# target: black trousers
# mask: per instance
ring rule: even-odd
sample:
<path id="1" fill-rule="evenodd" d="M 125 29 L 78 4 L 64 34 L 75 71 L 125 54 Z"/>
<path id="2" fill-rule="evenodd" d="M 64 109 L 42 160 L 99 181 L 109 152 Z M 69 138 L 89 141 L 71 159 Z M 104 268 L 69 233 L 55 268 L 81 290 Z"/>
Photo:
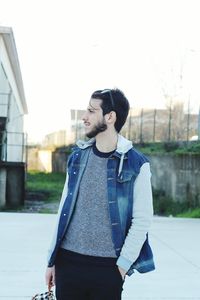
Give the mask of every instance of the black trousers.
<path id="1" fill-rule="evenodd" d="M 98 257 L 83 255 L 63 249 L 60 249 L 57 256 L 55 265 L 56 279 L 56 296 L 57 300 L 120 300 L 122 291 L 123 282 L 122 277 L 117 267 L 115 258 L 110 258 Z"/>

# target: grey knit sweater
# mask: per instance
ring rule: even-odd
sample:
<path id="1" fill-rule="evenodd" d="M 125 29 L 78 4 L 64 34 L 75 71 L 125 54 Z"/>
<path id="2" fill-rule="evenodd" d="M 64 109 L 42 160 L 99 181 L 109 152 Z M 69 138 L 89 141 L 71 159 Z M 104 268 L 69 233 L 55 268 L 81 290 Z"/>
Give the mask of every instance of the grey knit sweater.
<path id="1" fill-rule="evenodd" d="M 61 245 L 62 248 L 82 254 L 94 256 L 107 257 L 116 257 L 111 236 L 111 227 L 109 217 L 107 194 L 107 163 L 109 154 L 104 154 L 98 151 L 94 145 L 93 151 L 90 152 L 88 163 L 82 178 L 76 205 L 71 222 Z"/>

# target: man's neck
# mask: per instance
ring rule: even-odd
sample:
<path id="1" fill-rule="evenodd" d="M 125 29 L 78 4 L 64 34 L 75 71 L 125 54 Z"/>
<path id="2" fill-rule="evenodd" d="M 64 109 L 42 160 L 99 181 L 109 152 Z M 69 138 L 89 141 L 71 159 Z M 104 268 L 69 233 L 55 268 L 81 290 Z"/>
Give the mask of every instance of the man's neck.
<path id="1" fill-rule="evenodd" d="M 111 133 L 110 134 L 107 132 L 102 132 L 96 136 L 96 145 L 97 149 L 101 152 L 110 152 L 116 149 L 117 147 L 118 136 L 117 132 Z"/>

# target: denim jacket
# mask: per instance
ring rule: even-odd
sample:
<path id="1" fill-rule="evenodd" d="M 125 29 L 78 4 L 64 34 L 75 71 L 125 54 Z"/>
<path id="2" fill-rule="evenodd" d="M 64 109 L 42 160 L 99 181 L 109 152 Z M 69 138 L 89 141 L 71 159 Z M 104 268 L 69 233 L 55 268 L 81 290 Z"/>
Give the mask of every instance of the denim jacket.
<path id="1" fill-rule="evenodd" d="M 112 232 L 112 239 L 117 258 L 117 265 L 125 269 L 129 276 L 134 273 L 134 269 L 141 273 L 144 273 L 155 269 L 152 251 L 148 241 L 148 229 L 150 224 L 150 220 L 152 216 L 152 201 L 151 194 L 146 197 L 149 204 L 150 209 L 145 212 L 147 206 L 142 196 L 141 199 L 133 199 L 140 198 L 141 188 L 136 186 L 137 180 L 139 186 L 139 176 L 143 165 L 149 166 L 147 158 L 132 147 L 132 143 L 119 135 L 117 147 L 116 151 L 108 158 L 107 171 L 107 184 L 109 212 Z M 60 204 L 58 216 L 58 222 L 55 233 L 49 253 L 48 264 L 49 267 L 53 266 L 55 262 L 57 252 L 70 223 L 77 198 L 80 182 L 87 163 L 94 139 L 92 139 L 87 142 L 81 142 L 77 143 L 78 146 L 69 157 L 67 167 L 67 177 Z M 149 178 L 147 178 L 147 183 L 149 186 Z M 143 184 L 144 178 L 140 180 Z M 135 246 L 135 253 L 133 250 Z"/>

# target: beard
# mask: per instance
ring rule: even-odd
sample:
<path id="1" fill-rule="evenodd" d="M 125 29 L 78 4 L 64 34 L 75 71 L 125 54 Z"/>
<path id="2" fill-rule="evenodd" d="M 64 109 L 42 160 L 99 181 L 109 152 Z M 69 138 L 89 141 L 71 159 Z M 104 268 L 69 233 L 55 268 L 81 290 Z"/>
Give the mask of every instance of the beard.
<path id="1" fill-rule="evenodd" d="M 96 125 L 94 127 L 90 132 L 86 133 L 86 135 L 88 138 L 92 138 L 96 136 L 98 134 L 105 131 L 107 128 L 107 126 L 104 120 L 100 122 Z"/>

